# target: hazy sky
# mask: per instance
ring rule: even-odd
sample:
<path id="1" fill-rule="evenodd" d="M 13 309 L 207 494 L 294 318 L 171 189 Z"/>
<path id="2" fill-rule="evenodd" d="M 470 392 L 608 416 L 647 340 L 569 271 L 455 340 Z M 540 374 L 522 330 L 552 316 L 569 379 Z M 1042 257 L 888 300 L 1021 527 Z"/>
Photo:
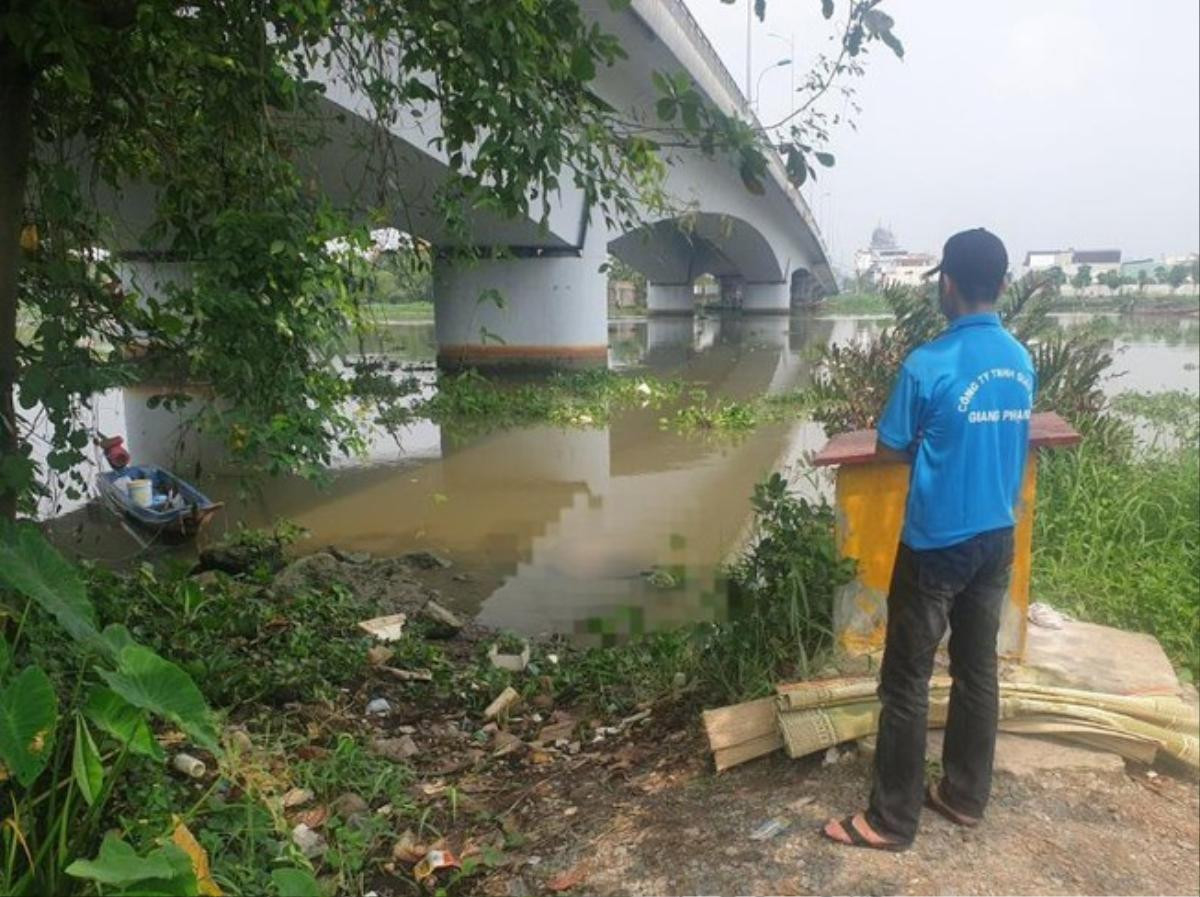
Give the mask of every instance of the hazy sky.
<path id="1" fill-rule="evenodd" d="M 837 264 L 845 267 L 879 221 L 890 226 L 904 248 L 935 251 L 952 231 L 982 224 L 1003 237 L 1016 264 L 1030 248 L 1121 248 L 1126 259 L 1196 250 L 1200 242 L 1200 2 L 1186 0 L 889 0 L 881 7 L 893 16 L 907 54 L 902 62 L 880 45 L 873 45 L 865 77 L 858 80 L 858 131 L 843 126 L 831 140 L 838 164 L 806 192 Z M 767 36 L 796 37 L 797 78 L 821 48 L 832 49 L 818 0 L 768 0 L 765 24 L 755 20 L 752 37 L 752 77 L 789 54 L 787 42 Z M 717 0 L 686 1 L 740 85 L 745 81 L 747 0 L 729 6 Z M 791 108 L 787 66 L 763 76 L 760 119 L 775 121 Z"/>

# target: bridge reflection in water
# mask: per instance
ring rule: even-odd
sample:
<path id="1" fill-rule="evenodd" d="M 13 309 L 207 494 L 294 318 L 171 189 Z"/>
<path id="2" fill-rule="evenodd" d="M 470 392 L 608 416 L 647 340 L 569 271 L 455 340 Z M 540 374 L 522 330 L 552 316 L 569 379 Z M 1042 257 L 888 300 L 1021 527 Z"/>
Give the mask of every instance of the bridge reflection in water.
<path id="1" fill-rule="evenodd" d="M 663 409 L 636 409 L 616 413 L 608 426 L 584 429 L 532 426 L 480 434 L 423 422 L 405 431 L 400 452 L 389 439 L 374 445 L 369 462 L 338 469 L 325 489 L 294 478 L 261 482 L 246 497 L 233 477 L 206 478 L 205 488 L 228 503 L 227 524 L 263 525 L 284 516 L 311 531 L 310 547 L 330 544 L 384 555 L 425 548 L 444 553 L 475 580 L 473 606 L 458 603 L 460 610 L 478 613 L 483 623 L 527 633 L 564 632 L 593 643 L 697 620 L 720 620 L 726 608 L 719 567 L 745 536 L 749 520 L 749 498 L 756 481 L 824 441 L 819 426 L 794 421 L 766 425 L 736 441 L 683 435 L 662 426 Z M 802 387 L 808 382 L 810 349 L 852 335 L 854 322 L 786 317 L 728 317 L 617 322 L 610 327 L 611 364 L 616 368 L 641 365 L 658 376 L 681 378 L 718 396 L 741 399 Z M 144 456 L 152 445 L 170 446 L 173 421 L 146 409 L 146 396 L 132 390 L 126 394 L 123 425 L 136 452 Z M 669 572 L 675 586 L 662 589 L 643 574 L 656 569 Z"/>

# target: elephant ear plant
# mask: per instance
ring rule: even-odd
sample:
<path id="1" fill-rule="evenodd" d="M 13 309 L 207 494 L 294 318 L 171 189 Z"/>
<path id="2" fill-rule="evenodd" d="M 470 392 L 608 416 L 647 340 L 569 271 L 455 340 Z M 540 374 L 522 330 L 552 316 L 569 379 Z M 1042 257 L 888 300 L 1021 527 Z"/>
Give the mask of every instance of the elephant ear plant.
<path id="1" fill-rule="evenodd" d="M 196 894 L 200 886 L 187 852 L 169 842 L 142 855 L 111 833 L 99 844 L 105 805 L 127 765 L 140 757 L 159 764 L 166 759 L 149 726 L 155 720 L 180 729 L 193 745 L 218 755 L 220 751 L 214 719 L 198 687 L 181 668 L 134 641 L 123 625 L 99 626 L 82 577 L 30 524 L 0 522 L 0 608 L 8 623 L 0 640 L 0 796 L 7 816 L 0 825 L 0 894 L 61 894 L 90 890 L 117 893 Z M 35 644 L 58 628 L 78 653 L 67 665 L 51 663 L 45 645 Z M 98 850 L 95 860 L 80 859 Z"/>

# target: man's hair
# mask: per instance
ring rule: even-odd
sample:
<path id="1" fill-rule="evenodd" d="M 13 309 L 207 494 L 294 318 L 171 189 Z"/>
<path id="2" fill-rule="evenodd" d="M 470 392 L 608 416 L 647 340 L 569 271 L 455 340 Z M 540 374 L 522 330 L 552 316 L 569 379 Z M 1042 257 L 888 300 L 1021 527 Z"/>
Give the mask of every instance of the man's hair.
<path id="1" fill-rule="evenodd" d="M 993 304 L 997 301 L 1003 289 L 1004 283 L 1003 279 L 998 283 L 985 283 L 974 280 L 961 281 L 954 279 L 959 292 L 965 301 L 973 305 Z"/>

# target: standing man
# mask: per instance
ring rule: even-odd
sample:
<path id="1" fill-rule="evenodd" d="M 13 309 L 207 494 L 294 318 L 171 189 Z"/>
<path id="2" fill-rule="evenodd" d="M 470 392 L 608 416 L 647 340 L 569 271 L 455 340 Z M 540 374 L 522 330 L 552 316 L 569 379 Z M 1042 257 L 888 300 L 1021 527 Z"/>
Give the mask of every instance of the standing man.
<path id="1" fill-rule="evenodd" d="M 994 306 L 1007 278 L 1008 256 L 997 236 L 979 228 L 954 234 L 945 244 L 938 272 L 939 303 L 950 325 L 939 337 L 913 351 L 904 362 L 878 427 L 877 457 L 911 464 L 905 521 L 888 595 L 886 643 L 878 693 L 882 704 L 869 809 L 823 827 L 824 836 L 847 845 L 892 850 L 906 849 L 915 838 L 922 803 L 960 825 L 978 825 L 989 798 L 998 715 L 997 633 L 1013 557 L 1013 530 L 1027 453 L 1036 375 L 1028 351 L 1002 327 Z M 925 788 L 924 773 L 929 686 L 936 651 L 948 624 L 952 685 L 942 759 L 944 777 L 935 787 Z"/>

